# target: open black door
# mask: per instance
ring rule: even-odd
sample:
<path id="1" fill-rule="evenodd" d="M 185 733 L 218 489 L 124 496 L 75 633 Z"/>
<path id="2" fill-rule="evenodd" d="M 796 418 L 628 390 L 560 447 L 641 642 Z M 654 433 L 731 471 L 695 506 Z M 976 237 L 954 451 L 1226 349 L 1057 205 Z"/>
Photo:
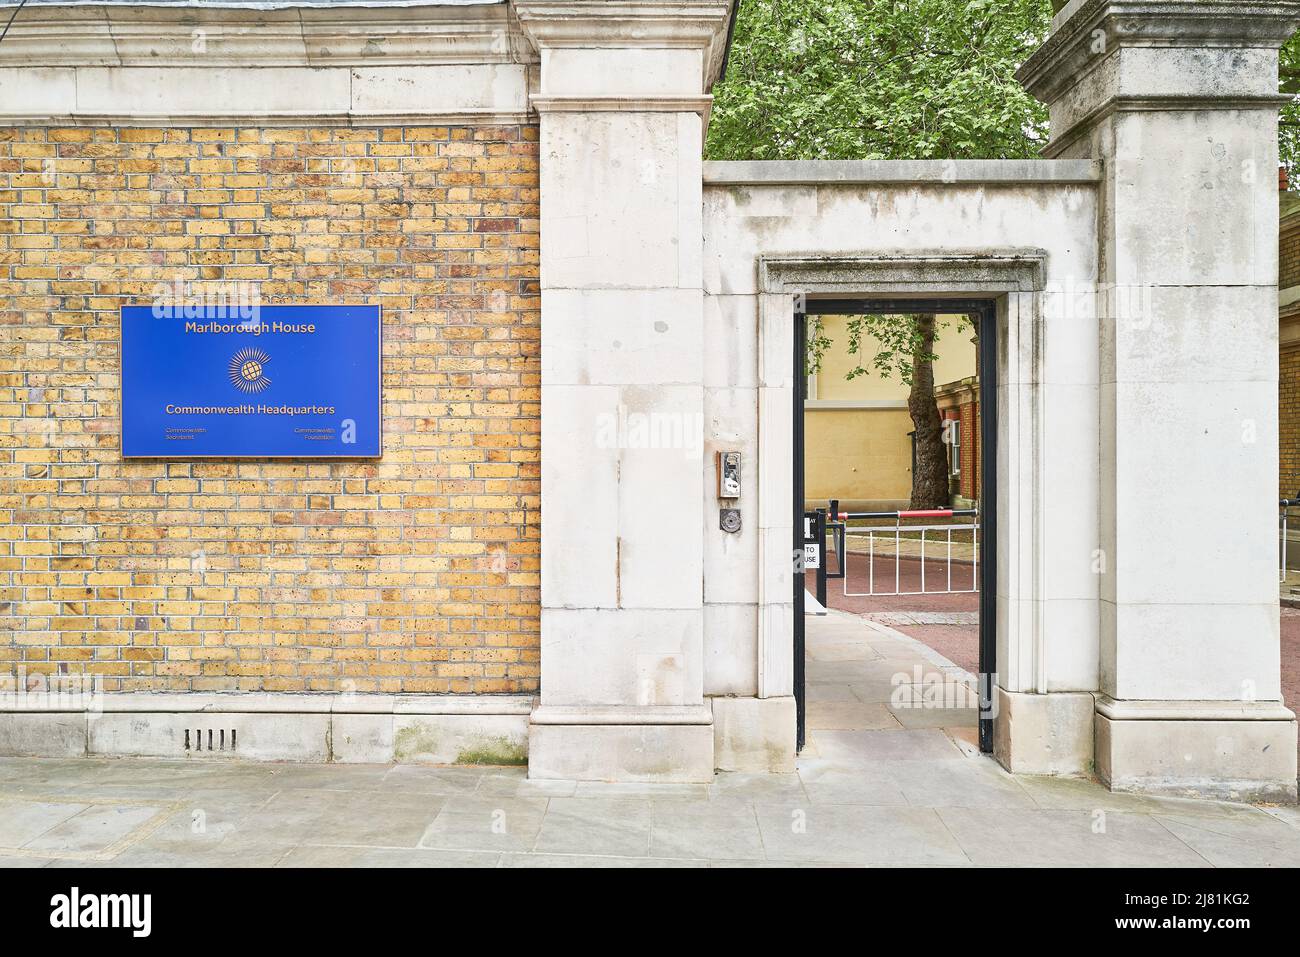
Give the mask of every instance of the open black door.
<path id="1" fill-rule="evenodd" d="M 978 313 L 978 349 L 977 366 L 979 379 L 980 451 L 979 497 L 980 523 L 979 562 L 980 570 L 979 621 L 979 747 L 982 752 L 991 753 L 993 749 L 993 697 L 996 680 L 996 570 L 998 397 L 997 388 L 997 325 L 995 304 L 987 301 Z"/>
<path id="2" fill-rule="evenodd" d="M 805 599 L 804 548 L 806 537 L 804 521 L 805 514 L 804 465 L 804 406 L 807 388 L 806 360 L 807 344 L 806 313 L 796 308 L 794 333 L 793 400 L 793 493 L 792 497 L 793 535 L 792 547 L 793 575 L 793 616 L 794 642 L 793 680 L 797 714 L 797 748 L 801 751 L 805 743 L 806 725 L 805 670 Z"/>

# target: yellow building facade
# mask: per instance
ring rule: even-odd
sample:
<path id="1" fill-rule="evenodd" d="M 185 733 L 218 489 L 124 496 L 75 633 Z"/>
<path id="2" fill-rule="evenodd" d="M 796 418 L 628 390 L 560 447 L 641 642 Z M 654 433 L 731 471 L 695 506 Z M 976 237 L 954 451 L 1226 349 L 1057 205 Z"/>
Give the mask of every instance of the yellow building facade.
<path id="1" fill-rule="evenodd" d="M 864 335 L 858 353 L 848 351 L 848 316 L 826 316 L 822 318 L 822 334 L 832 342 L 822 356 L 819 369 L 809 376 L 805 413 L 805 495 L 810 503 L 822 504 L 835 497 L 851 509 L 889 509 L 905 507 L 910 497 L 912 476 L 911 421 L 907 406 L 908 386 L 895 376 L 885 378 L 873 370 L 850 380 L 847 373 L 859 365 L 867 369 L 880 347 L 875 339 Z M 940 334 L 935 346 L 934 380 L 937 386 L 976 374 L 976 348 L 969 325 L 960 325 L 961 316 L 940 316 Z"/>

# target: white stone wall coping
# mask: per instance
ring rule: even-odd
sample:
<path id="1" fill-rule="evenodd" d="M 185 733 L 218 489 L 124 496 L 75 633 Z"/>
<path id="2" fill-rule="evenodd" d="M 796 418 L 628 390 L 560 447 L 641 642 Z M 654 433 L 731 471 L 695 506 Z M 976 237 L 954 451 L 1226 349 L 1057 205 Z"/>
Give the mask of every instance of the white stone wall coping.
<path id="1" fill-rule="evenodd" d="M 280 10 L 285 9 L 359 7 L 369 9 L 486 5 L 504 4 L 507 0 L 32 0 L 26 9 L 35 10 L 50 7 L 157 7 L 166 9 L 185 8 L 191 10 L 218 9 L 253 10 Z M 0 9 L 18 6 L 19 0 L 0 0 Z"/>
<path id="2" fill-rule="evenodd" d="M 110 4 L 30 5 L 17 17 L 0 49 L 0 66 L 258 66 L 390 66 L 441 63 L 536 62 L 536 53 L 510 18 L 507 5 L 499 0 L 474 3 L 413 3 L 403 7 L 327 4 L 308 6 L 297 4 L 249 6 Z"/>
<path id="3" fill-rule="evenodd" d="M 1102 179 L 1102 165 L 1096 160 L 875 160 L 713 161 L 703 163 L 705 186 L 748 185 L 901 185 L 916 184 L 971 185 L 1094 184 Z"/>
<path id="4" fill-rule="evenodd" d="M 262 126 L 511 125 L 535 120 L 526 100 L 538 73 L 538 56 L 503 2 L 387 8 L 336 5 L 288 9 L 170 6 L 39 6 L 25 8 L 0 46 L 0 123 L 11 125 L 258 125 Z"/>
<path id="5" fill-rule="evenodd" d="M 108 693 L 80 696 L 6 692 L 0 694 L 0 712 L 95 713 L 249 713 L 461 715 L 527 715 L 533 710 L 534 697 L 526 695 L 350 694 L 284 694 L 269 692 L 224 692 Z"/>

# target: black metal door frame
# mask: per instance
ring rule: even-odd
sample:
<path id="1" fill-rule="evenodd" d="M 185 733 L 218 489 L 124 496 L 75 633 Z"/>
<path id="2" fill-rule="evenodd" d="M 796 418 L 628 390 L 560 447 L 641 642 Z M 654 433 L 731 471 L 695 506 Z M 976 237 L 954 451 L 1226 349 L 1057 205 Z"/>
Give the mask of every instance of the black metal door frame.
<path id="1" fill-rule="evenodd" d="M 806 396 L 807 315 L 837 315 L 911 313 L 969 314 L 977 318 L 978 330 L 977 370 L 979 379 L 980 531 L 979 550 L 980 580 L 979 603 L 979 743 L 981 752 L 992 752 L 992 701 L 996 671 L 997 422 L 997 339 L 996 300 L 983 298 L 827 299 L 798 297 L 795 304 L 793 435 L 793 508 L 796 569 L 794 588 L 794 694 L 796 699 L 798 748 L 804 747 L 806 727 L 805 664 L 805 579 L 802 562 L 804 533 L 804 407 Z"/>
<path id="2" fill-rule="evenodd" d="M 804 477 L 804 409 L 808 378 L 806 374 L 807 332 L 806 313 L 796 308 L 795 317 L 793 360 L 794 383 L 793 392 L 793 541 L 792 561 L 794 573 L 793 606 L 794 647 L 793 678 L 797 718 L 797 750 L 802 750 L 805 743 L 806 723 L 805 670 L 805 633 L 804 514 L 805 510 Z"/>

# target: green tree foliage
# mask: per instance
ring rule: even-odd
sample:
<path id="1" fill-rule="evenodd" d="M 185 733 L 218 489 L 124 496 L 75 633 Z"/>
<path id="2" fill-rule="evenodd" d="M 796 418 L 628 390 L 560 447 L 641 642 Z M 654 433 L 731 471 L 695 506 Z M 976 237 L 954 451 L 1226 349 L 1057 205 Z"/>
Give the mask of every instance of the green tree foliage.
<path id="1" fill-rule="evenodd" d="M 1036 156 L 1047 139 L 1047 113 L 1014 81 L 1015 70 L 1046 37 L 1056 0 L 741 0 L 725 81 L 717 85 L 706 151 L 709 159 L 844 159 L 1021 158 Z M 1281 111 L 1280 152 L 1300 188 L 1300 37 L 1298 33 L 1280 51 L 1280 90 L 1293 98 Z"/>
<path id="2" fill-rule="evenodd" d="M 1015 82 L 1014 71 L 1047 35 L 1051 14 L 1051 0 L 741 0 L 725 80 L 717 86 L 706 151 L 709 159 L 819 159 L 1022 158 L 1035 156 L 1046 141 L 1047 113 Z"/>
<path id="3" fill-rule="evenodd" d="M 1300 69 L 1300 32 L 1280 50 L 1279 73 L 1280 91 L 1291 96 L 1291 102 L 1283 106 L 1279 120 L 1279 147 L 1282 161 L 1288 168 L 1291 188 L 1300 188 L 1300 167 Z"/>

